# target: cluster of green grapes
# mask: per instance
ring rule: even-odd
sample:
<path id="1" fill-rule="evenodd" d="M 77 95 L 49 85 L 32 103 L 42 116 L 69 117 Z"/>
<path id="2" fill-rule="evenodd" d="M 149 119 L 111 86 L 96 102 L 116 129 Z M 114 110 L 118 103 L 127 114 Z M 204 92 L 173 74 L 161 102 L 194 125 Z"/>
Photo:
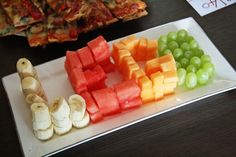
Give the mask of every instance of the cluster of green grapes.
<path id="1" fill-rule="evenodd" d="M 179 79 L 178 84 L 180 86 L 185 85 L 186 87 L 191 89 L 196 87 L 198 85 L 205 85 L 213 76 L 215 72 L 215 70 L 214 66 L 211 61 L 211 57 L 209 55 L 205 54 L 204 53 L 204 52 L 199 46 L 196 40 L 190 35 L 189 35 L 187 31 L 183 29 L 182 29 L 175 32 L 170 32 L 166 35 L 161 35 L 158 40 L 159 51 L 159 55 L 162 56 L 167 54 L 172 53 L 175 59 L 176 63 L 177 71 Z"/>

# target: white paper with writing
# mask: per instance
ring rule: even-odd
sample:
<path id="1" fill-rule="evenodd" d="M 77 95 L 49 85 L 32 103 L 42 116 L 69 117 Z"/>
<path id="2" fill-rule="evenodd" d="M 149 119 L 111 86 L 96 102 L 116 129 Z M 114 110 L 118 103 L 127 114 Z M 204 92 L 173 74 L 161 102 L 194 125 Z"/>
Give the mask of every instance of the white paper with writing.
<path id="1" fill-rule="evenodd" d="M 210 13 L 225 7 L 236 3 L 236 0 L 187 0 L 194 9 L 202 16 L 203 16 Z"/>

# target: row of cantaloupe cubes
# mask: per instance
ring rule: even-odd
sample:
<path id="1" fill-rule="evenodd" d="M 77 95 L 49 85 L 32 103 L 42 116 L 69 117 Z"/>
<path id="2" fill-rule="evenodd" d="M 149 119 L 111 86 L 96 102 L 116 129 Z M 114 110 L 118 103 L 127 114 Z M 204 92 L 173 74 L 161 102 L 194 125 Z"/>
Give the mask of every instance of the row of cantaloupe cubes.
<path id="1" fill-rule="evenodd" d="M 117 42 L 113 44 L 113 51 L 112 56 L 115 63 L 119 71 L 123 76 L 125 80 L 134 79 L 138 84 L 141 89 L 141 96 L 143 103 L 146 103 L 155 100 L 161 99 L 165 95 L 173 93 L 177 83 L 178 79 L 176 70 L 175 61 L 171 54 L 161 57 L 156 56 L 158 48 L 157 41 L 148 39 L 142 37 L 139 39 L 134 36 L 130 36 Z M 140 67 L 136 61 L 147 61 L 145 64 L 145 71 Z"/>

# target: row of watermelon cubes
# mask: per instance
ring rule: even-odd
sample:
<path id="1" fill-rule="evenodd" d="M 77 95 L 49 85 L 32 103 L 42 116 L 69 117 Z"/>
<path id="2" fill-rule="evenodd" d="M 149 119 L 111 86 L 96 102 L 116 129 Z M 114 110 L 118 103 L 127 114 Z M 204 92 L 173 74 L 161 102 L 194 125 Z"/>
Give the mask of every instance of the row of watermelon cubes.
<path id="1" fill-rule="evenodd" d="M 121 112 L 123 110 L 140 106 L 142 103 L 140 96 L 141 90 L 137 84 L 134 80 L 130 80 L 122 82 L 117 84 L 112 87 L 107 87 L 105 83 L 105 79 L 107 78 L 106 73 L 111 72 L 115 70 L 115 66 L 110 60 L 111 54 L 108 43 L 106 41 L 101 35 L 87 43 L 87 46 L 83 48 L 76 51 L 67 51 L 66 55 L 65 68 L 67 72 L 68 77 L 75 92 L 80 95 L 85 99 L 86 103 L 86 107 L 88 112 L 90 116 L 91 121 L 95 123 L 103 119 L 104 116 L 110 115 Z"/>

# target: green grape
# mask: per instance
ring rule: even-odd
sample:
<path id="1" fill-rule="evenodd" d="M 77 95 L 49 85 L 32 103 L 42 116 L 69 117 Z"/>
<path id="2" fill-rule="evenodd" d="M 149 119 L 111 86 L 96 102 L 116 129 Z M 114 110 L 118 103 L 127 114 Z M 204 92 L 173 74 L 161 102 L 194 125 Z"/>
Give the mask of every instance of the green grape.
<path id="1" fill-rule="evenodd" d="M 167 36 L 165 35 L 161 35 L 159 38 L 158 43 L 164 42 L 162 43 L 167 43 L 168 39 L 167 41 Z"/>
<path id="2" fill-rule="evenodd" d="M 197 67 L 198 69 L 201 65 L 201 59 L 199 57 L 195 56 L 190 59 L 190 64 L 191 64 Z"/>
<path id="3" fill-rule="evenodd" d="M 203 69 L 207 71 L 210 78 L 211 77 L 213 76 L 215 72 L 215 68 L 213 64 L 209 62 L 208 62 L 203 65 Z"/>
<path id="4" fill-rule="evenodd" d="M 201 64 L 203 65 L 208 62 L 211 62 L 211 57 L 208 55 L 205 54 L 201 56 Z"/>
<path id="5" fill-rule="evenodd" d="M 165 43 L 161 43 L 163 42 L 159 43 L 158 48 L 159 52 L 163 52 L 167 47 L 167 44 Z"/>
<path id="6" fill-rule="evenodd" d="M 208 71 L 207 71 L 203 69 L 199 69 L 196 74 L 197 76 L 197 78 L 198 84 L 203 85 L 207 83 L 209 79 Z"/>
<path id="7" fill-rule="evenodd" d="M 168 42 L 175 41 L 177 40 L 177 32 L 169 32 L 167 36 Z"/>
<path id="8" fill-rule="evenodd" d="M 172 52 L 177 48 L 179 47 L 178 43 L 176 41 L 172 41 L 168 43 L 168 47 Z"/>
<path id="9" fill-rule="evenodd" d="M 193 36 L 188 36 L 187 38 L 187 42 L 189 42 L 193 40 L 195 40 Z"/>
<path id="10" fill-rule="evenodd" d="M 186 69 L 188 73 L 193 72 L 194 74 L 197 70 L 197 69 L 194 65 L 190 64 L 191 65 L 188 65 Z"/>
<path id="11" fill-rule="evenodd" d="M 185 51 L 184 53 L 184 57 L 188 59 L 191 59 L 194 55 L 193 51 Z"/>
<path id="12" fill-rule="evenodd" d="M 184 68 L 180 68 L 177 70 L 178 80 L 178 85 L 180 86 L 184 84 L 186 76 L 186 70 Z"/>
<path id="13" fill-rule="evenodd" d="M 195 55 L 195 56 L 202 57 L 200 56 L 204 55 L 204 51 L 201 49 L 197 48 L 193 50 Z"/>
<path id="14" fill-rule="evenodd" d="M 177 69 L 181 68 L 181 64 L 177 61 L 175 61 L 176 63 L 176 67 Z"/>
<path id="15" fill-rule="evenodd" d="M 180 29 L 177 33 L 178 37 L 187 38 L 188 36 L 188 32 L 184 29 Z"/>
<path id="16" fill-rule="evenodd" d="M 192 40 L 189 42 L 190 46 L 191 49 L 195 49 L 198 48 L 198 44 L 197 41 L 193 40 Z"/>
<path id="17" fill-rule="evenodd" d="M 181 58 L 180 61 L 181 67 L 186 68 L 189 64 L 189 59 L 185 58 Z"/>
<path id="18" fill-rule="evenodd" d="M 196 87 L 197 83 L 197 77 L 195 73 L 191 72 L 189 74 L 188 72 L 185 79 L 185 83 L 186 87 L 192 89 Z"/>
<path id="19" fill-rule="evenodd" d="M 187 40 L 188 34 L 186 30 L 182 29 L 178 31 L 177 34 L 177 40 L 179 43 L 183 43 Z"/>
<path id="20" fill-rule="evenodd" d="M 175 60 L 179 61 L 182 57 L 183 56 L 183 52 L 182 49 L 178 48 L 177 48 L 173 51 L 173 55 L 175 59 Z M 181 65 L 182 65 L 182 64 L 181 63 Z"/>
<path id="21" fill-rule="evenodd" d="M 162 54 L 165 55 L 172 53 L 173 52 L 169 49 L 165 49 Z"/>
<path id="22" fill-rule="evenodd" d="M 185 52 L 185 51 L 189 51 L 190 49 L 190 45 L 187 43 L 185 42 L 181 44 L 180 48 Z"/>

